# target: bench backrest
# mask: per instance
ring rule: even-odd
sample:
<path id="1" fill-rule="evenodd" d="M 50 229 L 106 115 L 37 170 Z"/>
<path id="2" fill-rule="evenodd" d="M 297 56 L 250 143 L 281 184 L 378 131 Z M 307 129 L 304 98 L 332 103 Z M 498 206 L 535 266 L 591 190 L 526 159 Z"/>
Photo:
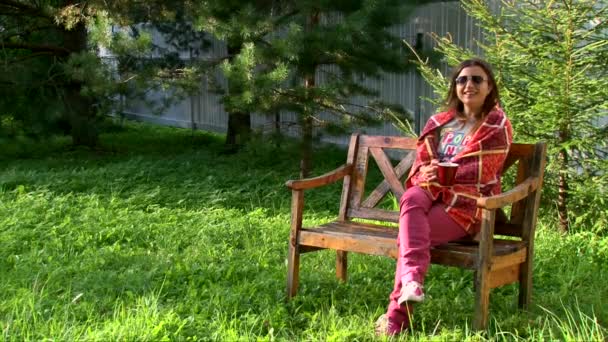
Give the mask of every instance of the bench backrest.
<path id="1" fill-rule="evenodd" d="M 404 182 L 415 159 L 416 139 L 412 138 L 393 136 L 374 136 L 353 134 L 350 141 L 347 159 L 347 163 L 354 165 L 352 175 L 345 178 L 343 188 L 339 216 L 339 220 L 348 220 L 356 218 L 388 222 L 398 222 L 399 215 L 398 211 L 377 208 L 378 204 L 391 191 L 398 200 L 404 192 Z M 510 151 L 504 165 L 503 173 L 515 164 L 517 168 L 516 185 L 531 176 L 540 176 L 542 181 L 544 162 L 545 146 L 543 142 L 536 144 L 512 144 Z M 496 234 L 506 235 L 526 238 L 533 231 L 536 220 L 535 212 L 531 224 L 523 224 L 527 206 L 534 206 L 533 212 L 536 211 L 540 197 L 535 195 L 527 197 L 513 205 L 511 209 L 510 217 L 496 227 Z M 365 192 L 370 156 L 381 171 L 384 179 L 371 191 L 367 195 Z M 387 150 L 397 150 L 400 157 L 399 163 L 395 167 L 387 154 Z"/>

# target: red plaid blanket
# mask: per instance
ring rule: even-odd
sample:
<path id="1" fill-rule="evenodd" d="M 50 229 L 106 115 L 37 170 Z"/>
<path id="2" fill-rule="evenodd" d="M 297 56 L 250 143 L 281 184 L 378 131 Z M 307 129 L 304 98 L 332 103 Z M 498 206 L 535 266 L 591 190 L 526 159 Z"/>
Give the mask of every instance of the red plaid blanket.
<path id="1" fill-rule="evenodd" d="M 482 123 L 473 135 L 471 141 L 464 147 L 462 151 L 453 157 L 452 161 L 459 164 L 453 187 L 443 187 L 437 182 L 426 182 L 420 177 L 418 172 L 421 166 L 428 164 L 434 159 L 438 159 L 437 148 L 439 138 L 437 129 L 451 120 L 456 116 L 454 111 L 444 112 L 434 115 L 429 119 L 418 140 L 417 147 L 417 156 L 406 183 L 407 187 L 417 185 L 429 191 L 434 200 L 440 199 L 446 206 L 446 212 L 468 232 L 472 235 L 476 234 L 479 228 L 478 223 L 481 217 L 481 212 L 476 205 L 477 198 L 485 196 L 492 196 L 501 192 L 501 186 L 500 181 L 502 168 L 512 141 L 512 128 L 510 122 L 502 110 L 497 106 L 487 115 Z"/>

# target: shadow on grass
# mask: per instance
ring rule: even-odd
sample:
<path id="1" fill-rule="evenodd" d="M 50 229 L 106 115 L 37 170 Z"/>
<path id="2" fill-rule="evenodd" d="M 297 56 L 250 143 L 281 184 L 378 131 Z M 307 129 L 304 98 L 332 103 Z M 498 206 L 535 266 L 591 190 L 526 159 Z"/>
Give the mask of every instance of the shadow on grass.
<path id="1" fill-rule="evenodd" d="M 0 189 L 8 193 L 21 186 L 27 191 L 43 189 L 59 194 L 72 193 L 95 194 L 103 199 L 120 198 L 128 205 L 145 210 L 151 206 L 197 210 L 209 207 L 222 207 L 249 210 L 259 207 L 264 207 L 274 212 L 288 210 L 290 195 L 284 184 L 287 179 L 297 177 L 299 161 L 296 144 L 287 140 L 279 147 L 255 142 L 236 154 L 224 154 L 223 137 L 207 133 L 138 124 L 130 124 L 124 132 L 102 135 L 101 150 L 73 149 L 59 142 L 42 152 L 32 153 L 29 159 L 9 159 L 0 170 Z M 315 159 L 317 174 L 325 172 L 342 163 L 344 152 L 330 149 L 330 153 L 324 152 Z M 332 211 L 337 211 L 340 188 L 336 187 L 319 191 L 320 198 L 327 198 L 331 193 L 335 199 L 322 203 L 336 202 L 336 205 L 320 204 Z"/>

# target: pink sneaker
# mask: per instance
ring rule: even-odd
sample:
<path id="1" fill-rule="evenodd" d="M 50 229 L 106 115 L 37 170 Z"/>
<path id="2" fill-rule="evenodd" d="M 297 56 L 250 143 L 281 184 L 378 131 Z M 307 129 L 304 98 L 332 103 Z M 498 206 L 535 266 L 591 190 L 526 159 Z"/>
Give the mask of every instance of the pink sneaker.
<path id="1" fill-rule="evenodd" d="M 405 302 L 423 302 L 424 298 L 423 286 L 419 283 L 415 281 L 408 281 L 402 285 L 401 292 L 400 296 L 398 300 L 398 304 L 401 305 Z"/>

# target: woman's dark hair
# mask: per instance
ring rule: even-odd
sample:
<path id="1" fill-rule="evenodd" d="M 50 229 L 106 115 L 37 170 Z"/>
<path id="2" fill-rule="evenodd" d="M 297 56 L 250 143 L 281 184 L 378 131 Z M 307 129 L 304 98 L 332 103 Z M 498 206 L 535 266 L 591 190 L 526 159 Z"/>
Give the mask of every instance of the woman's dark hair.
<path id="1" fill-rule="evenodd" d="M 464 106 L 458 97 L 456 91 L 456 79 L 462 70 L 467 67 L 478 66 L 484 70 L 488 77 L 488 85 L 492 88 L 486 98 L 481 111 L 478 115 L 477 119 L 483 119 L 499 102 L 499 94 L 494 75 L 490 66 L 488 63 L 478 58 L 473 58 L 461 62 L 458 66 L 454 68 L 450 81 L 450 85 L 446 100 L 446 110 L 456 110 L 456 117 L 460 119 L 465 119 Z"/>

